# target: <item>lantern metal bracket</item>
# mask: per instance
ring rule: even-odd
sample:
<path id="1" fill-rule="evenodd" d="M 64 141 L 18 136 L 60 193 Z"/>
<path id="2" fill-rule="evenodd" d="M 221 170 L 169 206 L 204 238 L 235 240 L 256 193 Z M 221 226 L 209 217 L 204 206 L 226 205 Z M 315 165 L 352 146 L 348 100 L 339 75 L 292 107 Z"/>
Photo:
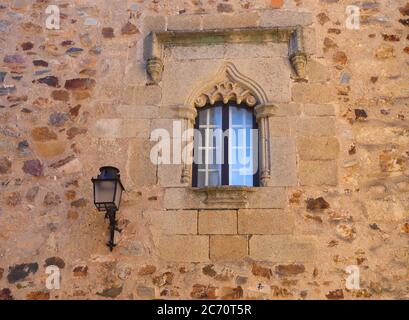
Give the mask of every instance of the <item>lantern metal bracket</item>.
<path id="1" fill-rule="evenodd" d="M 114 242 L 114 239 L 115 231 L 118 231 L 120 234 L 122 231 L 122 229 L 119 229 L 117 225 L 118 225 L 118 221 L 116 219 L 116 211 L 118 211 L 114 208 L 109 208 L 105 214 L 105 219 L 109 219 L 109 224 L 110 238 L 108 243 L 107 244 L 107 245 L 110 249 L 111 252 L 116 245 Z"/>

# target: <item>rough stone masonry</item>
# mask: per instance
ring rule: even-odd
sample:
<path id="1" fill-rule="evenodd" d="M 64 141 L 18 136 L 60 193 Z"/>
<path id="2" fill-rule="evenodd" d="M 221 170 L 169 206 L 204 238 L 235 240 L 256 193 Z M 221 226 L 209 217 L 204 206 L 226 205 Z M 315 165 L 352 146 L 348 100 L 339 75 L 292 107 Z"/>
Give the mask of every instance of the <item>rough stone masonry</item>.
<path id="1" fill-rule="evenodd" d="M 405 299 L 409 297 L 409 2 L 372 0 L 116 0 L 2 0 L 0 6 L 0 299 Z M 228 80 L 256 88 L 261 105 L 263 123 L 268 129 L 268 157 L 264 164 L 270 173 L 263 186 L 247 189 L 194 190 L 191 186 L 189 170 L 178 164 L 166 165 L 150 161 L 151 133 L 156 128 L 171 128 L 174 120 L 190 125 L 195 108 L 191 102 L 215 80 Z M 121 169 L 121 179 L 126 189 L 118 216 L 122 233 L 115 234 L 118 245 L 111 254 L 105 245 L 109 230 L 103 215 L 94 209 L 91 180 L 105 164 Z M 288 37 L 295 27 L 302 31 L 303 52 L 300 61 L 290 59 Z M 60 289 L 48 288 L 46 268 L 55 265 L 60 272 Z M 360 8 L 359 28 L 347 28 L 348 5 Z M 349 266 L 358 266 L 359 288 L 351 289 L 347 284 Z M 48 28 L 46 22 L 51 14 L 47 7 L 57 5 L 60 28 Z M 298 77 L 304 66 L 305 76 Z M 160 59 L 149 59 L 159 53 Z"/>

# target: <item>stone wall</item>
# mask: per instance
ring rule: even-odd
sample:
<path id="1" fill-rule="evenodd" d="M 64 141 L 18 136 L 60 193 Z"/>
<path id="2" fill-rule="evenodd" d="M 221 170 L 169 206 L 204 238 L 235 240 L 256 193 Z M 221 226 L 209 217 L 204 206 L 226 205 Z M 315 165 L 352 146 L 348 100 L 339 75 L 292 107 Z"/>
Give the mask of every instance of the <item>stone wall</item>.
<path id="1" fill-rule="evenodd" d="M 283 0 L 201 1 L 110 1 L 80 0 L 72 1 L 8 0 L 0 6 L 0 299 L 178 299 L 182 298 L 205 299 L 405 299 L 409 298 L 409 253 L 408 106 L 409 3 L 405 1 Z M 150 159 L 151 132 L 159 127 L 171 130 L 174 120 L 181 121 L 180 107 L 186 107 L 197 87 L 214 77 L 226 62 L 233 64 L 241 74 L 256 82 L 275 111 L 268 117 L 271 173 L 266 185 L 250 190 L 197 191 L 182 179 L 183 165 L 154 164 Z M 213 38 L 204 43 L 163 46 L 163 79 L 156 84 L 147 74 L 146 61 L 152 54 L 152 34 L 177 31 L 202 32 L 213 30 L 287 28 L 302 25 L 305 52 L 308 57 L 305 79 L 299 79 L 288 58 L 288 41 L 237 41 L 216 43 Z M 119 167 L 126 190 L 118 216 L 122 233 L 114 235 L 118 245 L 111 254 L 105 244 L 108 236 L 107 221 L 93 206 L 91 179 L 104 164 Z M 46 29 L 47 8 L 51 3 L 60 7 L 61 29 Z M 346 7 L 353 4 L 361 10 L 360 29 L 346 29 Z M 47 267 L 51 265 L 57 266 L 61 273 L 61 289 L 47 289 Z M 346 284 L 347 266 L 357 265 L 360 272 L 360 289 L 349 289 Z"/>

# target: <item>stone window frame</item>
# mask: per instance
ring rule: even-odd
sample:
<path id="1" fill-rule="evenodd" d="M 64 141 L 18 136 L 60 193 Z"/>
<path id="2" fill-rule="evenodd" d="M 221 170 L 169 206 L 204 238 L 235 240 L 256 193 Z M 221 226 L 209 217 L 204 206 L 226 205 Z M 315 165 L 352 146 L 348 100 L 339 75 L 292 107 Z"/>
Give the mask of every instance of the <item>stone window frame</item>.
<path id="1" fill-rule="evenodd" d="M 262 87 L 255 81 L 240 73 L 232 62 L 224 61 L 216 75 L 212 75 L 209 80 L 199 83 L 190 94 L 183 105 L 177 107 L 178 113 L 182 123 L 182 130 L 193 129 L 197 113 L 197 106 L 203 104 L 203 97 L 222 83 L 228 82 L 249 93 L 248 97 L 233 96 L 237 100 L 249 98 L 253 107 L 260 134 L 259 139 L 260 146 L 259 155 L 259 187 L 224 186 L 195 188 L 191 187 L 192 177 L 192 165 L 188 165 L 190 159 L 185 159 L 181 176 L 181 183 L 195 191 L 205 192 L 207 196 L 205 202 L 213 205 L 219 203 L 223 204 L 230 202 L 247 204 L 247 193 L 255 191 L 260 187 L 267 187 L 271 174 L 270 137 L 269 119 L 277 113 L 279 107 L 273 101 L 269 101 Z M 298 82 L 306 81 L 307 54 L 304 48 L 304 28 L 301 24 L 296 26 L 235 28 L 199 30 L 163 31 L 151 31 L 144 40 L 144 59 L 146 59 L 146 70 L 151 84 L 156 85 L 160 83 L 165 66 L 163 62 L 164 51 L 165 45 L 209 45 L 231 43 L 260 43 L 271 42 L 288 44 L 288 57 L 294 72 L 293 79 Z M 225 93 L 224 99 L 231 99 L 231 93 Z"/>

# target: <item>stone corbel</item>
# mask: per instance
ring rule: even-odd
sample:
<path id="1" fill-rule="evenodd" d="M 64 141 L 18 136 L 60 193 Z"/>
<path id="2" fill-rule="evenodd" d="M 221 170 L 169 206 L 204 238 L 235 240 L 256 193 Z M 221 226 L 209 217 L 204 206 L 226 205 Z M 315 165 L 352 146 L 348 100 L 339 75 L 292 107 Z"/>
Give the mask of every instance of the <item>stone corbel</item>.
<path id="1" fill-rule="evenodd" d="M 259 165 L 260 167 L 260 186 L 267 186 L 269 180 L 271 176 L 271 170 L 270 137 L 269 118 L 275 114 L 277 110 L 277 106 L 273 104 L 267 104 L 265 105 L 259 105 L 255 107 L 255 113 L 257 122 L 259 126 L 260 133 L 259 137 L 260 141 L 260 146 L 261 148 Z"/>
<path id="2" fill-rule="evenodd" d="M 151 38 L 150 57 L 147 58 L 147 64 L 146 66 L 148 75 L 154 84 L 158 84 L 162 79 L 163 69 L 164 67 L 162 59 L 162 50 L 156 35 L 155 33 L 151 33 Z"/>
<path id="3" fill-rule="evenodd" d="M 179 117 L 182 122 L 182 138 L 185 131 L 193 129 L 195 122 L 195 118 L 196 120 L 197 113 L 196 109 L 188 106 L 181 106 L 177 108 Z M 188 154 L 183 154 L 183 164 L 181 176 L 181 184 L 189 184 L 191 180 L 191 159 L 188 158 L 192 156 Z M 187 145 L 193 142 L 192 140 L 193 138 L 192 136 L 188 136 L 190 140 L 185 142 Z"/>
<path id="4" fill-rule="evenodd" d="M 301 26 L 297 26 L 295 30 L 292 34 L 290 40 L 290 54 L 289 58 L 292 65 L 296 74 L 296 80 L 301 81 L 306 81 L 306 74 L 307 56 L 304 49 L 303 40 L 303 30 Z"/>

